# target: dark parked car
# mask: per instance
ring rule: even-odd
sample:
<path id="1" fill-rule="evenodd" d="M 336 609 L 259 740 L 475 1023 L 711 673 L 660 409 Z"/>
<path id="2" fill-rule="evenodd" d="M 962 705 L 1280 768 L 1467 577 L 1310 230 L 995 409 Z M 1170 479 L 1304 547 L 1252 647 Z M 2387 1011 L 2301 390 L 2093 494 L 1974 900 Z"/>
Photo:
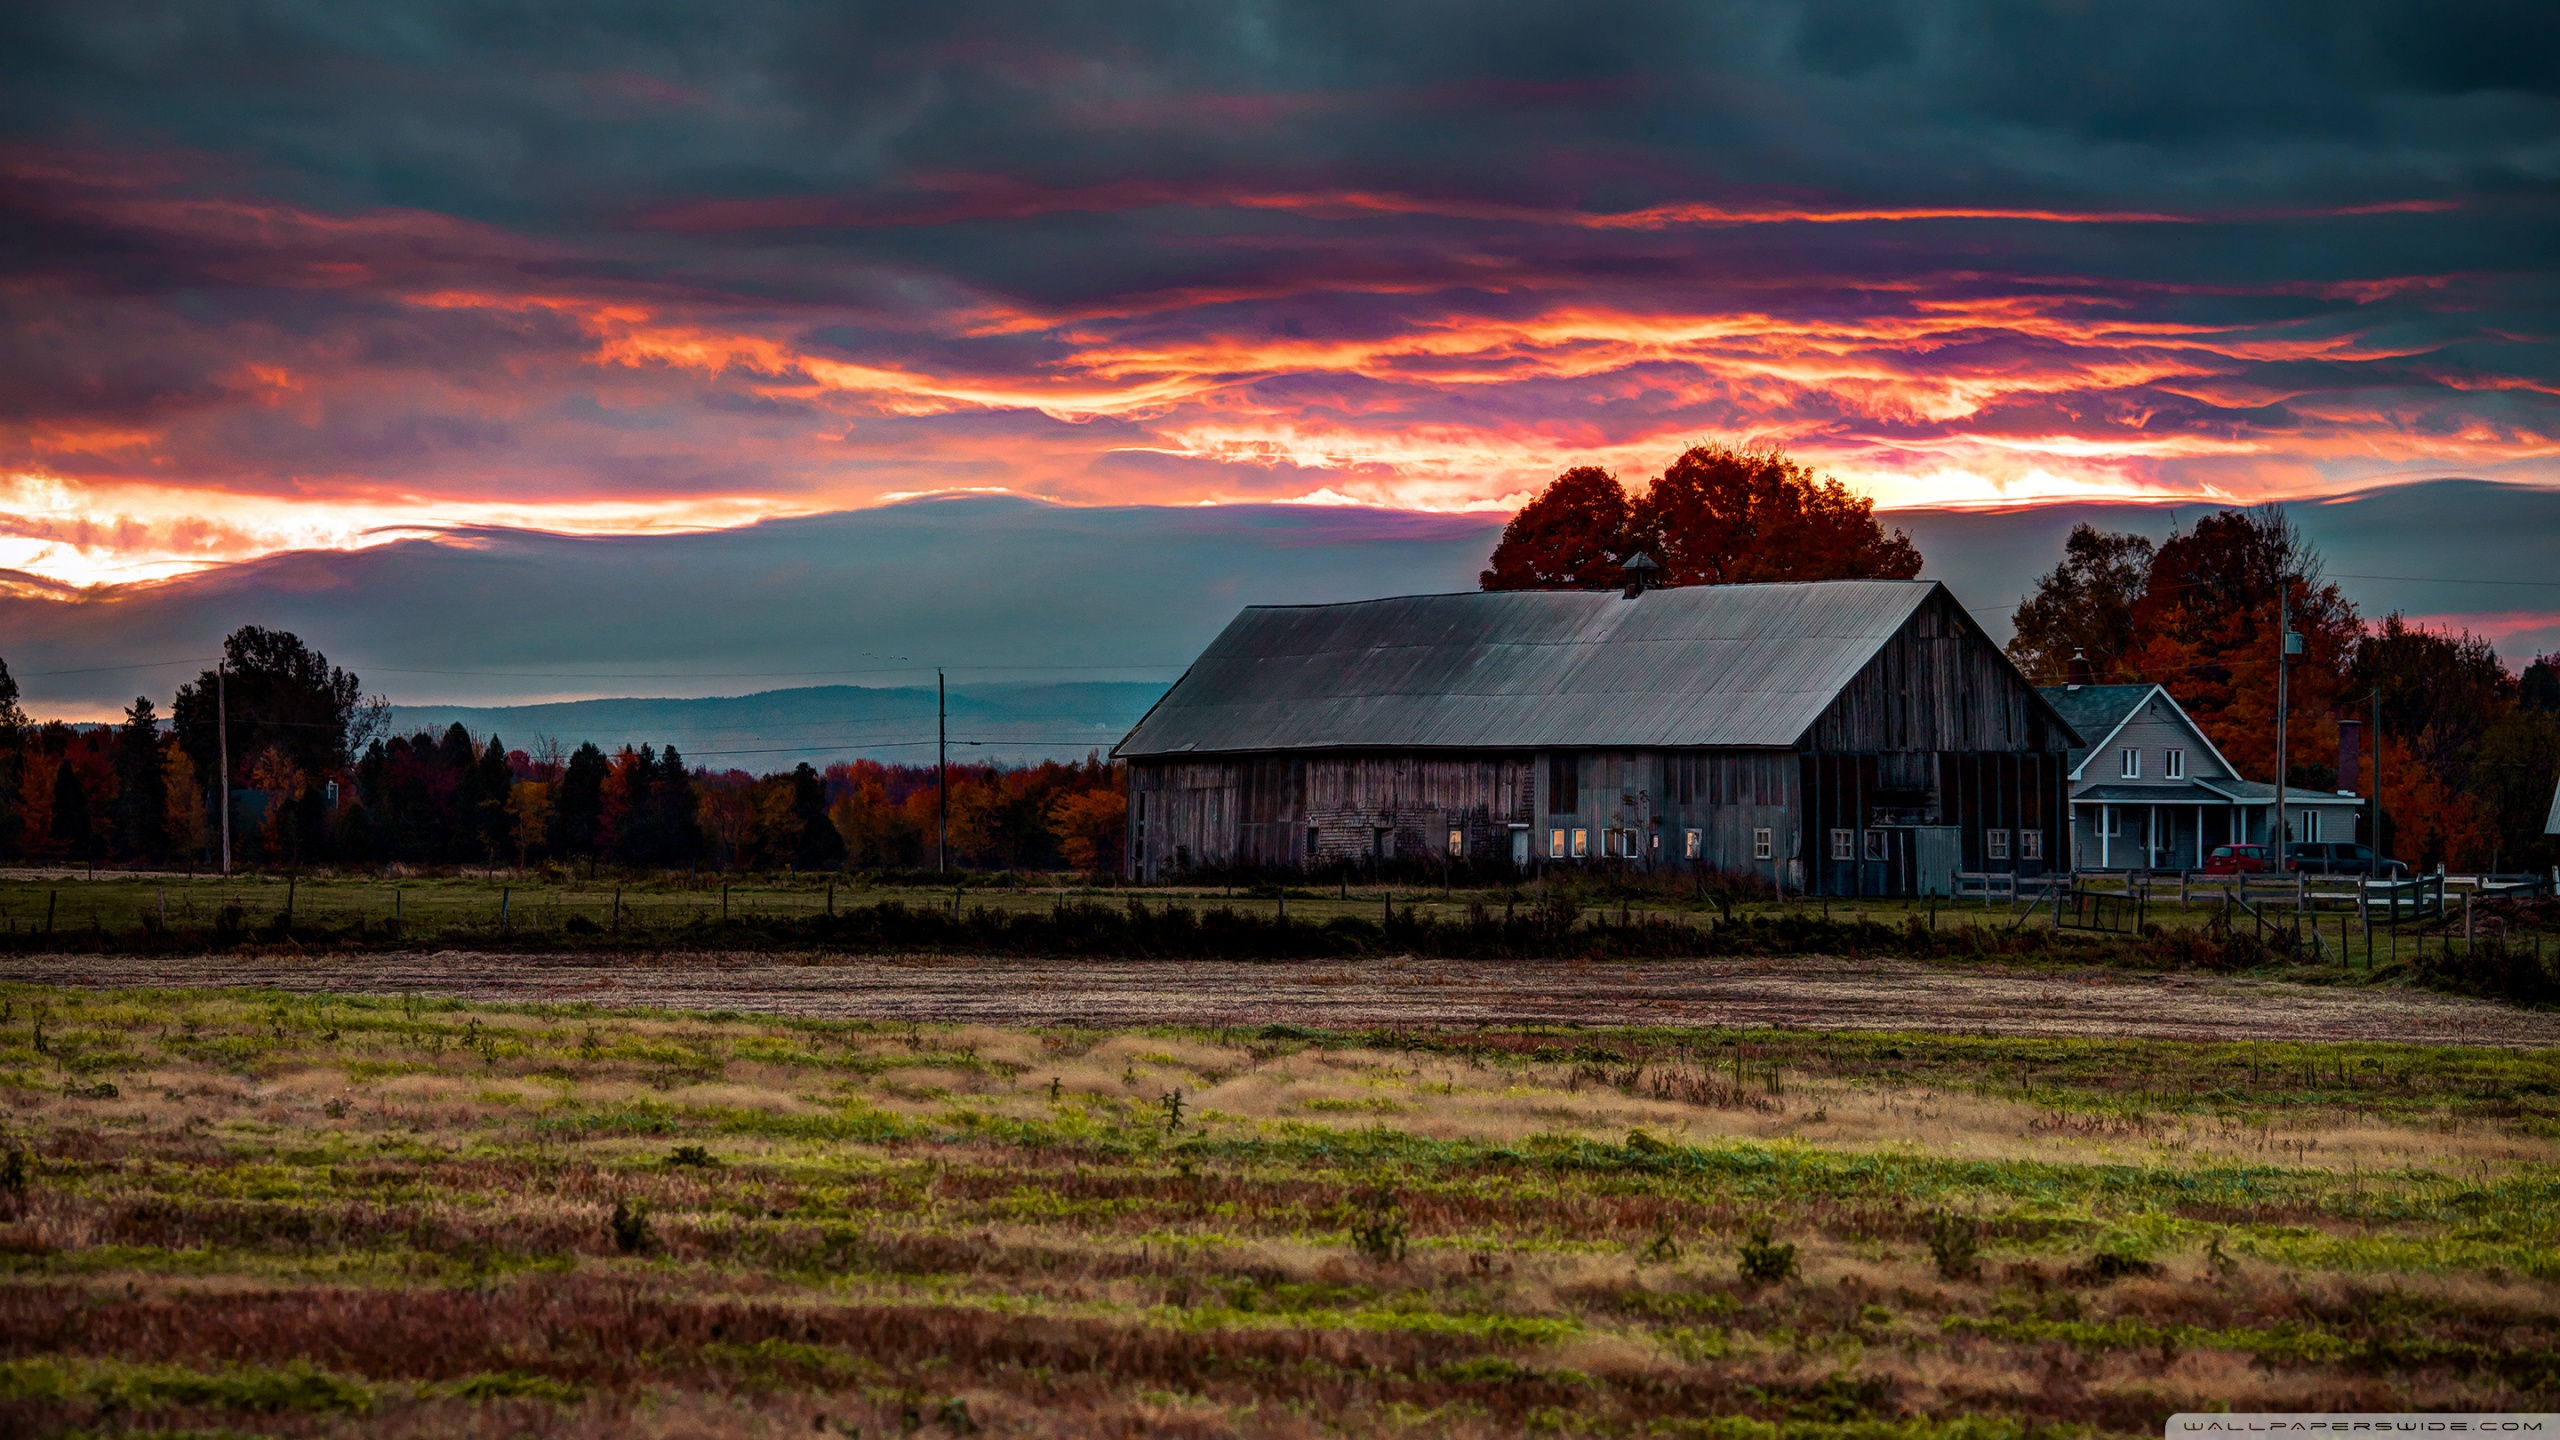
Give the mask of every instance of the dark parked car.
<path id="1" fill-rule="evenodd" d="M 2384 859 L 2377 861 L 2372 851 L 2363 844 L 2338 842 L 2293 842 L 2286 845 L 2284 851 L 2287 869 L 2315 875 L 2376 875 L 2388 878 L 2405 878 L 2407 867 L 2396 860 Z"/>

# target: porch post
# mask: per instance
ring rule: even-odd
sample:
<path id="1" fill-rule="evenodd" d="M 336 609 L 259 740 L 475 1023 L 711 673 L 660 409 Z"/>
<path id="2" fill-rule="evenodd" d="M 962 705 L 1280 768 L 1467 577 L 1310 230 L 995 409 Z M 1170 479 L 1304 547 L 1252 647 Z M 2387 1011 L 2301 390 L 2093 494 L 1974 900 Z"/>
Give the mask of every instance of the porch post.
<path id="1" fill-rule="evenodd" d="M 2100 870 L 2110 868 L 2111 850 L 2110 820 L 2113 810 L 2112 805 L 2102 803 L 2099 812 L 2098 830 L 2101 843 Z"/>

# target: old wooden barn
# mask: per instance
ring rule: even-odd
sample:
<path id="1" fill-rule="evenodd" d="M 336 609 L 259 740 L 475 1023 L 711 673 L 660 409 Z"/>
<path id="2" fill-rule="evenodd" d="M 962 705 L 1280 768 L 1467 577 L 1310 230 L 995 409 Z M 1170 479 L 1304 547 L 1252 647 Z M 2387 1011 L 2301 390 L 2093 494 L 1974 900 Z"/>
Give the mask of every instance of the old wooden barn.
<path id="1" fill-rule="evenodd" d="M 1940 585 L 1925 581 L 1845 581 L 1608 591 L 1466 593 L 1243 611 L 1114 752 L 1130 764 L 1130 868 L 1146 880 L 1204 871 L 1311 869 L 1417 859 L 1483 869 L 1610 864 L 1653 870 L 1695 867 L 1751 873 L 1800 892 L 1874 896 L 1944 892 L 1959 869 L 2034 873 L 2067 863 L 2066 754 L 2079 738 Z"/>

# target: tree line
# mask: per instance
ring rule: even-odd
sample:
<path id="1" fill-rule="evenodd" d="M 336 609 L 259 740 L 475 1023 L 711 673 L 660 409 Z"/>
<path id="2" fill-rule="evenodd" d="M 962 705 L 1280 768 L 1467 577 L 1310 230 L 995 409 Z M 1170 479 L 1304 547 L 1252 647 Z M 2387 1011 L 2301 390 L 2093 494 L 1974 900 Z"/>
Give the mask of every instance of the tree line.
<path id="1" fill-rule="evenodd" d="M 912 870 L 933 867 L 1117 870 L 1126 798 L 1123 768 L 1092 755 L 1080 764 L 951 766 L 947 814 L 936 769 L 862 761 L 764 774 L 690 767 L 675 746 L 564 747 L 542 739 L 523 749 L 452 726 L 440 733 L 390 734 L 388 703 L 364 696 L 359 680 L 289 633 L 247 626 L 225 639 L 223 664 L 178 689 L 164 723 L 151 699 L 139 696 L 117 726 L 30 722 L 4 660 L 0 660 L 0 860 L 203 866 L 218 857 L 223 819 L 220 778 L 227 740 L 233 858 L 245 865 L 585 863 L 647 868 Z"/>
<path id="2" fill-rule="evenodd" d="M 2560 655 L 2541 655 L 2512 672 L 2486 637 L 2418 625 L 2397 611 L 2371 623 L 2323 572 L 2321 558 L 2279 507 L 2220 511 L 2156 544 L 2145 537 L 2076 526 L 2058 563 L 2017 606 L 2009 654 L 2040 684 L 2068 684 L 2079 661 L 2088 680 L 2162 683 L 2226 757 L 2251 779 L 2274 779 L 2279 600 L 2304 646 L 2289 667 L 2287 784 L 2308 789 L 2369 789 L 2370 771 L 2340 775 L 2340 722 L 2379 719 L 2382 778 L 2379 851 L 2420 868 L 2527 870 L 2560 863 L 2560 841 L 2542 834 L 2560 769 Z"/>

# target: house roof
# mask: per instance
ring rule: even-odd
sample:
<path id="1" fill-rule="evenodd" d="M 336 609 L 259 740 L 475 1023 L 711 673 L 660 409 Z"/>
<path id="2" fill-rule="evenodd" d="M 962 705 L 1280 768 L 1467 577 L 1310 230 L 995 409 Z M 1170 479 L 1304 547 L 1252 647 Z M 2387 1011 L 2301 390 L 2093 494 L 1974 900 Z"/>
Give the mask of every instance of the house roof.
<path id="1" fill-rule="evenodd" d="M 2157 686 L 2151 683 L 2038 687 L 2043 695 L 2079 735 L 2093 747 L 2116 730 L 2145 702 Z"/>
<path id="2" fill-rule="evenodd" d="M 2039 687 L 2039 691 L 2085 742 L 2069 752 L 2070 779 L 2080 781 L 2089 759 L 2099 750 L 2105 748 L 2119 730 L 2156 694 L 2167 702 L 2183 724 L 2223 770 L 2235 776 L 2239 773 L 2165 687 L 2152 681 L 2130 684 Z"/>
<path id="3" fill-rule="evenodd" d="M 1522 591 L 1415 596 L 1333 605 L 1248 608 L 1238 615 L 1114 752 L 1121 756 L 1355 748 L 1782 747 L 1793 745 L 1895 632 L 1941 587 L 1929 580 L 1836 582 L 1660 588 L 1629 600 L 1616 592 Z"/>
<path id="4" fill-rule="evenodd" d="M 2546 824 L 2545 834 L 2560 835 L 2560 786 L 2556 784 L 2550 814 Z"/>

